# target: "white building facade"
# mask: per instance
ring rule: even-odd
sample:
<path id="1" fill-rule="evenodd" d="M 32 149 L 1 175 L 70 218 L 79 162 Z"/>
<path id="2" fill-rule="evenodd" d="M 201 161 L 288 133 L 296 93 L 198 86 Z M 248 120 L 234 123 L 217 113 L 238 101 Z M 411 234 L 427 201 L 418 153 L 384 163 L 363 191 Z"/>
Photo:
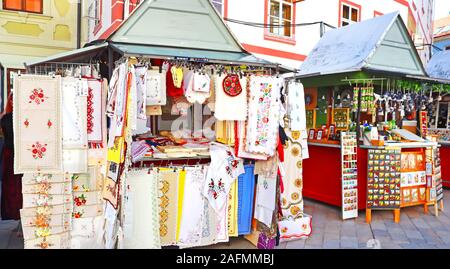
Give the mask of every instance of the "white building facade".
<path id="1" fill-rule="evenodd" d="M 430 45 L 432 41 L 432 28 L 434 0 L 277 0 L 198 0 L 202 1 L 211 1 L 245 49 L 262 58 L 293 68 L 298 69 L 311 50 L 321 37 L 321 32 L 329 30 L 333 27 L 341 27 L 356 22 L 361 21 L 392 12 L 399 11 L 410 33 L 418 48 L 423 62 L 426 63 L 430 57 Z M 107 38 L 128 15 L 139 2 L 152 0 L 84 0 L 89 8 L 89 41 Z"/>

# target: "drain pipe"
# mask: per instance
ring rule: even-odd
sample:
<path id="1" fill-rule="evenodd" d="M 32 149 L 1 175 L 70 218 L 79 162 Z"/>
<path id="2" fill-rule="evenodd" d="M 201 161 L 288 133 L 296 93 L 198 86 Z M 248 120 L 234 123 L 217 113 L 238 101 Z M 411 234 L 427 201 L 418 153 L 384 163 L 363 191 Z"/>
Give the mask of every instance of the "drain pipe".
<path id="1" fill-rule="evenodd" d="M 82 8 L 82 0 L 78 0 L 77 7 L 77 49 L 81 48 L 81 30 Z"/>

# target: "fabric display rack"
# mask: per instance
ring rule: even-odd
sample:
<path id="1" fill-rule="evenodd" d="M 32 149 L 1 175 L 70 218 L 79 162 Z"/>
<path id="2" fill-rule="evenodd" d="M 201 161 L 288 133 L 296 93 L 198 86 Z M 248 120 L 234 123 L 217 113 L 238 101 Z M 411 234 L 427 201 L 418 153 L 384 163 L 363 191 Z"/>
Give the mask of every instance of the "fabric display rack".
<path id="1" fill-rule="evenodd" d="M 304 111 L 296 98 L 304 94 L 302 84 L 269 74 L 270 69 L 254 72 L 215 65 L 207 66 L 194 62 L 149 60 L 127 57 L 118 60 L 110 80 L 85 76 L 73 76 L 65 69 L 62 76 L 57 74 L 61 69 L 47 75 L 21 75 L 15 78 L 14 106 L 16 150 L 15 159 L 15 172 L 24 174 L 23 180 L 24 208 L 21 213 L 26 248 L 160 248 L 166 246 L 177 246 L 181 248 L 204 246 L 229 241 L 230 237 L 245 235 L 260 248 L 274 248 L 277 237 L 280 241 L 307 237 L 311 232 L 311 217 L 303 213 L 302 182 L 302 159 L 306 134 Z M 234 125 L 231 131 L 222 132 L 216 127 L 216 138 L 208 139 L 204 133 L 184 132 L 181 136 L 171 130 L 151 129 L 166 110 L 183 115 L 194 107 L 194 103 L 208 105 L 214 104 L 214 117 L 222 120 L 217 124 Z M 170 163 L 166 166 L 157 165 L 163 162 Z"/>

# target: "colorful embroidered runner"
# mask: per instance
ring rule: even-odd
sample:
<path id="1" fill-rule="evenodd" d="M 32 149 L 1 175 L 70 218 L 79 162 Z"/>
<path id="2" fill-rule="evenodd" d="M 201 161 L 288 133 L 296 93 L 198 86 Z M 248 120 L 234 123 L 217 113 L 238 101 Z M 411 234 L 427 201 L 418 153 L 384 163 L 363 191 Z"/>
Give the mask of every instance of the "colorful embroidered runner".
<path id="1" fill-rule="evenodd" d="M 103 129 L 105 118 L 105 106 L 104 99 L 103 85 L 102 81 L 96 80 L 88 80 L 89 91 L 87 101 L 87 129 L 88 139 L 89 143 L 103 143 L 103 135 L 104 129 Z"/>
<path id="2" fill-rule="evenodd" d="M 15 77 L 14 108 L 14 142 L 15 146 L 14 165 L 14 171 L 16 174 L 33 172 L 50 173 L 62 173 L 62 152 L 61 109 L 61 78 L 58 76 L 54 77 L 46 76 L 22 75 Z"/>
<path id="3" fill-rule="evenodd" d="M 178 200 L 178 186 L 177 188 L 178 180 L 178 173 L 173 171 L 173 169 L 165 168 L 160 168 L 160 179 L 159 183 L 160 195 L 159 199 L 160 207 L 160 227 L 161 245 L 165 246 L 176 245 L 177 214 Z"/>
<path id="4" fill-rule="evenodd" d="M 279 101 L 280 95 L 280 90 L 282 86 L 283 79 L 274 77 L 262 76 L 250 76 L 250 89 L 249 112 L 247 125 L 246 142 L 245 150 L 249 152 L 265 154 L 271 156 L 274 154 L 278 138 L 279 118 L 279 111 L 280 105 Z"/>

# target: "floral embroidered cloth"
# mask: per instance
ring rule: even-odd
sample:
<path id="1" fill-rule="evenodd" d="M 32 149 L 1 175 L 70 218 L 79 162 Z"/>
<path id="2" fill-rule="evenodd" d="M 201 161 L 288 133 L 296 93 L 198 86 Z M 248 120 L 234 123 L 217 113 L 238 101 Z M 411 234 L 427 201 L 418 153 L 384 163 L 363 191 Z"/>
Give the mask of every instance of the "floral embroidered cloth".
<path id="1" fill-rule="evenodd" d="M 228 88 L 225 84 L 231 80 L 230 75 L 223 75 L 216 78 L 215 89 L 215 105 L 214 116 L 219 120 L 235 120 L 242 121 L 246 120 L 247 116 L 247 76 L 240 79 L 238 75 L 233 75 L 233 78 L 237 80 L 237 82 L 229 82 L 236 86 L 230 88 L 231 84 Z M 238 82 L 239 84 L 240 90 L 236 90 Z"/>
<path id="2" fill-rule="evenodd" d="M 235 124 L 235 135 L 238 139 L 238 140 L 235 144 L 235 150 L 237 157 L 242 158 L 260 160 L 267 160 L 268 156 L 263 154 L 250 153 L 250 152 L 245 151 L 246 127 L 246 122 L 244 121 L 237 121 Z"/>
<path id="3" fill-rule="evenodd" d="M 132 170 L 127 174 L 126 181 L 126 190 L 124 196 L 124 218 L 123 222 L 124 244 L 124 248 L 129 249 L 157 249 L 161 248 L 159 229 L 159 220 L 158 211 L 159 207 L 158 200 L 158 177 L 155 171 L 151 171 L 148 175 L 148 169 L 141 169 L 139 170 Z"/>
<path id="4" fill-rule="evenodd" d="M 211 205 L 218 214 L 222 212 L 228 199 L 228 193 L 233 182 L 237 177 L 245 172 L 242 160 L 238 159 L 233 153 L 231 148 L 217 143 L 211 143 L 210 149 L 211 159 L 211 163 L 208 170 L 205 182 L 204 183 L 203 194 L 209 201 Z"/>
<path id="5" fill-rule="evenodd" d="M 45 237 L 40 237 L 33 239 L 29 240 L 25 240 L 24 247 L 26 249 L 69 249 L 70 247 L 70 233 L 68 232 L 64 232 L 59 234 L 55 234 Z"/>
<path id="6" fill-rule="evenodd" d="M 16 174 L 37 172 L 46 173 L 62 173 L 62 158 L 61 101 L 61 77 L 27 75 L 15 76 L 15 91 L 13 96 L 14 102 L 13 110 L 15 155 L 14 156 L 14 171 Z"/>
<path id="7" fill-rule="evenodd" d="M 247 126 L 246 141 L 246 145 L 245 149 L 250 152 L 264 154 L 271 156 L 274 154 L 278 138 L 279 118 L 279 106 L 280 90 L 282 86 L 283 79 L 274 77 L 264 76 L 250 76 L 250 91 L 249 110 Z"/>
<path id="8" fill-rule="evenodd" d="M 292 219 L 285 219 L 278 222 L 279 231 L 280 235 L 280 242 L 284 242 L 289 241 L 305 238 L 311 235 L 312 231 L 312 217 L 305 214 L 305 215 L 301 217 L 294 220 Z"/>

